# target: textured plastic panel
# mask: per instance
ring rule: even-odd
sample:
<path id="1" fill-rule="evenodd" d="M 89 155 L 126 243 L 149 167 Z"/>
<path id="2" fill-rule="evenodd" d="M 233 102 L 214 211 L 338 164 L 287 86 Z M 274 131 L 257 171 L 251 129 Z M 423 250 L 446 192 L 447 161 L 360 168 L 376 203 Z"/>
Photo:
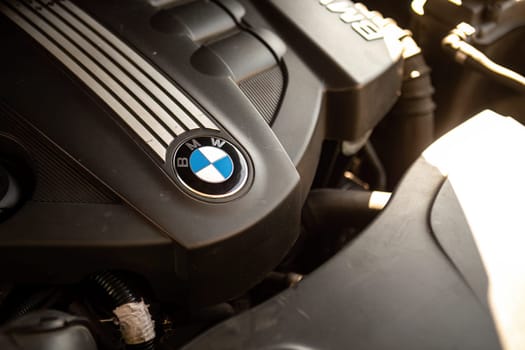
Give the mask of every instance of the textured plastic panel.
<path id="1" fill-rule="evenodd" d="M 259 306 L 212 329 L 188 345 L 183 349 L 342 349 L 351 348 L 367 350 L 392 349 L 445 349 L 456 348 L 476 350 L 501 349 L 494 322 L 484 303 L 480 303 L 467 282 L 438 244 L 429 227 L 429 216 L 435 197 L 445 179 L 437 169 L 420 158 L 407 174 L 390 203 L 375 221 L 353 242 L 320 268 L 307 277 L 296 287 L 288 290 Z"/>
<path id="2" fill-rule="evenodd" d="M 19 115 L 0 102 L 0 133 L 10 137 L 17 141 L 25 148 L 32 160 L 36 177 L 35 188 L 31 200 L 39 202 L 91 203 L 119 203 L 118 197 L 70 158 L 66 154 Z"/>
<path id="3" fill-rule="evenodd" d="M 51 310 L 44 310 L 30 313 L 12 321 L 5 325 L 0 330 L 0 347 L 4 350 L 63 350 L 67 349 L 88 350 L 96 350 L 97 346 L 96 342 L 88 327 L 86 327 L 88 320 L 70 315 L 59 311 Z"/>
<path id="4" fill-rule="evenodd" d="M 284 87 L 284 78 L 280 67 L 275 67 L 273 68 L 244 80 L 239 83 L 239 87 L 250 100 L 261 114 L 268 124 L 272 124 L 274 118 L 280 103 Z"/>
<path id="5" fill-rule="evenodd" d="M 295 49 L 326 84 L 327 134 L 330 138 L 354 141 L 363 137 L 377 124 L 390 109 L 398 98 L 402 79 L 402 65 L 401 48 L 398 42 L 389 40 L 384 37 L 380 27 L 373 22 L 373 17 L 378 15 L 361 6 L 357 8 L 352 1 L 337 2 L 342 9 L 332 8 L 318 0 L 272 0 L 265 6 L 270 21 L 281 30 L 281 34 L 289 45 Z M 343 17 L 346 13 L 353 16 Z"/>
<path id="6" fill-rule="evenodd" d="M 257 283 L 280 262 L 299 234 L 301 199 L 297 169 L 271 128 L 230 75 L 205 74 L 194 66 L 192 58 L 202 45 L 185 32 L 163 32 L 152 26 L 152 20 L 161 9 L 139 0 L 63 1 L 40 4 L 7 0 L 1 2 L 0 31 L 5 34 L 4 48 L 12 54 L 0 56 L 0 93 L 8 104 L 71 159 L 76 161 L 122 200 L 118 205 L 101 203 L 29 202 L 0 226 L 0 253 L 4 278 L 14 281 L 76 282 L 87 274 L 104 269 L 130 270 L 147 277 L 159 297 L 190 305 L 210 304 L 237 296 Z M 174 158 L 172 151 L 193 137 L 223 138 L 236 147 L 245 158 L 249 175 L 241 191 L 225 199 L 215 200 L 187 192 L 173 173 Z M 223 52 L 245 77 L 268 69 L 268 56 L 277 64 L 271 50 L 247 30 L 242 37 L 259 49 L 253 55 L 264 50 L 262 67 L 249 72 L 231 52 Z M 223 8 L 237 13 L 239 8 L 231 1 L 211 10 L 211 16 L 234 18 Z M 210 32 L 206 29 L 198 30 L 199 22 L 191 21 L 192 33 Z M 212 36 L 215 44 L 224 37 Z M 175 121 L 181 128 L 171 128 Z M 30 262 L 22 257 L 33 256 Z"/>

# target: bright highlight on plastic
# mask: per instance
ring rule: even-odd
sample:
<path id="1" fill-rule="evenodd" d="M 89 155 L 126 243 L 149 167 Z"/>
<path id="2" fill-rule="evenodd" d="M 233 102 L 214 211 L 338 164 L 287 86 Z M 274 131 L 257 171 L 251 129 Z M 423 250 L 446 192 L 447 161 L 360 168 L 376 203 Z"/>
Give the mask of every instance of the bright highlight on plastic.
<path id="1" fill-rule="evenodd" d="M 413 0 L 411 4 L 411 9 L 412 7 L 413 12 L 421 16 L 422 16 L 425 14 L 424 9 L 424 7 L 427 2 L 427 0 Z"/>

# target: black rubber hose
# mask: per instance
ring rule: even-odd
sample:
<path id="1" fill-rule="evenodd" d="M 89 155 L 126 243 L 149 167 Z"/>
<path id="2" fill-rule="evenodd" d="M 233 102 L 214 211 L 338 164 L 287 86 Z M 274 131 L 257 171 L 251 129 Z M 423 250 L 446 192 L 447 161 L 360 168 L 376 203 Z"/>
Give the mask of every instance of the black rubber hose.
<path id="1" fill-rule="evenodd" d="M 140 302 L 143 299 L 135 293 L 123 280 L 109 271 L 106 271 L 92 276 L 91 279 L 104 293 L 110 297 L 115 308 L 122 305 L 130 303 Z M 125 346 L 127 349 L 148 350 L 155 350 L 155 339 L 151 340 L 140 344 L 130 345 Z"/>
<path id="2" fill-rule="evenodd" d="M 10 318 L 11 319 L 16 319 L 25 315 L 32 311 L 36 310 L 37 308 L 43 304 L 44 299 L 48 297 L 50 295 L 45 294 L 45 295 L 40 294 L 29 297 L 23 304 L 19 305 Z"/>
<path id="3" fill-rule="evenodd" d="M 385 121 L 385 126 L 381 133 L 378 141 L 382 143 L 382 157 L 388 176 L 388 189 L 392 188 L 411 165 L 434 140 L 434 116 L 435 104 L 432 97 L 434 92 L 430 76 L 431 70 L 427 65 L 421 53 L 408 58 L 404 62 L 403 80 L 400 97 Z"/>
<path id="4" fill-rule="evenodd" d="M 34 311 L 43 306 L 50 297 L 56 292 L 55 289 L 50 288 L 40 291 L 35 294 L 31 295 L 21 304 L 16 307 L 11 313 L 9 319 L 16 319 L 25 315 L 32 311 Z"/>
<path id="5" fill-rule="evenodd" d="M 385 191 L 387 186 L 387 177 L 385 169 L 373 146 L 369 140 L 364 147 L 364 151 L 368 159 L 376 174 L 376 184 L 375 189 L 381 191 Z"/>
<path id="6" fill-rule="evenodd" d="M 368 224 L 380 211 L 371 209 L 369 205 L 372 192 L 359 190 L 323 189 L 315 189 L 310 192 L 303 210 L 303 218 L 307 229 L 315 231 L 328 231 L 339 228 L 352 226 L 359 227 Z"/>
<path id="7" fill-rule="evenodd" d="M 133 345 L 126 345 L 126 349 L 131 350 L 135 350 L 133 349 L 140 350 L 154 350 L 155 348 L 155 342 L 154 340 L 150 340 L 150 341 L 141 344 Z"/>
<path id="8" fill-rule="evenodd" d="M 116 307 L 125 304 L 135 302 L 140 302 L 141 298 L 137 295 L 127 286 L 125 282 L 118 277 L 112 273 L 106 271 L 93 276 L 92 275 L 92 280 L 97 286 L 103 290 L 105 294 L 111 298 L 113 305 L 111 306 Z"/>

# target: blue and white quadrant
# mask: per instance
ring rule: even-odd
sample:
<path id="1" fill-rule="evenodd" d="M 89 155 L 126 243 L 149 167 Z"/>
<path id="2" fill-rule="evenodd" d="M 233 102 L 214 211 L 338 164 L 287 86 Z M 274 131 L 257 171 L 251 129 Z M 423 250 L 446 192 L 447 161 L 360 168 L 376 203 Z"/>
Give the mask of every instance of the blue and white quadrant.
<path id="1" fill-rule="evenodd" d="M 210 183 L 221 183 L 227 181 L 232 175 L 234 171 L 234 164 L 232 159 L 226 152 L 219 148 L 210 146 L 205 146 L 194 150 L 190 156 L 189 161 L 191 171 L 201 180 Z"/>

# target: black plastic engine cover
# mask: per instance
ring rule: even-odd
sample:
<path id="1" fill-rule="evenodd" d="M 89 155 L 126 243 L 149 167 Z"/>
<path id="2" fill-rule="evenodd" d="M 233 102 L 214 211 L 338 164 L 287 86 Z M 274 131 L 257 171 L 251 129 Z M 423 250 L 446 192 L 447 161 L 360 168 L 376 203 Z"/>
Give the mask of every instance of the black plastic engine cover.
<path id="1" fill-rule="evenodd" d="M 370 10 L 362 4 L 347 0 L 269 0 L 266 10 L 282 30 L 282 34 L 323 81 L 326 87 L 327 128 L 326 133 L 327 138 L 358 142 L 368 137 L 371 131 L 392 107 L 399 97 L 402 78 L 402 49 L 398 40 L 385 29 L 385 20 L 381 14 Z"/>
<path id="2" fill-rule="evenodd" d="M 161 298 L 180 298 L 192 304 L 208 304 L 238 295 L 256 283 L 280 261 L 294 242 L 299 230 L 300 200 L 298 172 L 269 125 L 229 75 L 204 74 L 192 62 L 192 56 L 204 45 L 186 32 L 163 33 L 150 22 L 160 10 L 142 1 L 61 1 L 1 1 L 0 31 L 2 39 L 0 129 L 2 157 L 6 163 L 22 163 L 33 169 L 31 199 L 14 215 L 0 225 L 0 254 L 2 278 L 7 280 L 39 282 L 71 282 L 100 269 L 119 269 L 133 271 L 147 277 Z M 278 66 L 277 58 L 258 38 L 238 28 L 234 16 L 216 4 L 205 1 L 231 30 L 265 55 L 262 70 Z M 212 26 L 209 30 L 216 46 L 223 33 Z M 204 156 L 210 163 L 200 163 L 196 156 Z M 218 62 L 209 59 L 210 67 Z"/>
<path id="3" fill-rule="evenodd" d="M 395 100 L 400 82 L 400 51 L 393 56 L 381 34 L 369 40 L 339 19 L 340 13 L 328 11 L 325 2 L 310 0 L 301 12 L 303 23 L 319 18 L 339 39 L 352 44 L 339 52 L 314 33 L 315 27 L 299 25 L 296 15 L 301 10 L 299 1 L 284 1 L 219 0 L 167 1 L 126 0 L 0 0 L 0 35 L 3 53 L 0 58 L 0 161 L 21 189 L 20 199 L 0 226 L 0 271 L 3 279 L 16 282 L 73 283 L 96 271 L 109 269 L 132 271 L 147 278 L 159 297 L 193 305 L 209 304 L 239 295 L 257 283 L 280 262 L 297 238 L 300 225 L 300 210 L 315 173 L 324 137 L 362 141 Z M 359 16 L 369 16 L 371 12 L 360 9 Z M 365 57 L 375 57 L 370 66 Z"/>

